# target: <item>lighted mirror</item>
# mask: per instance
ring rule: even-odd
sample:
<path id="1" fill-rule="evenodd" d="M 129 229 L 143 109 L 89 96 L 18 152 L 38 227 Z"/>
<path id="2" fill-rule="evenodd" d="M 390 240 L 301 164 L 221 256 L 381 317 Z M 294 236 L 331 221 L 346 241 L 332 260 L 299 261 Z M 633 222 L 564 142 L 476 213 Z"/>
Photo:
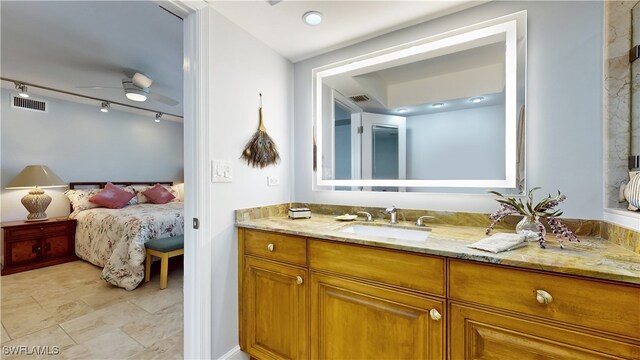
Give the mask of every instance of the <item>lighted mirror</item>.
<path id="1" fill-rule="evenodd" d="M 314 69 L 314 128 L 317 150 L 315 188 L 341 190 L 483 192 L 489 188 L 518 194 L 525 188 L 524 159 L 524 138 L 526 42 L 526 11 L 507 16 L 327 66 Z"/>

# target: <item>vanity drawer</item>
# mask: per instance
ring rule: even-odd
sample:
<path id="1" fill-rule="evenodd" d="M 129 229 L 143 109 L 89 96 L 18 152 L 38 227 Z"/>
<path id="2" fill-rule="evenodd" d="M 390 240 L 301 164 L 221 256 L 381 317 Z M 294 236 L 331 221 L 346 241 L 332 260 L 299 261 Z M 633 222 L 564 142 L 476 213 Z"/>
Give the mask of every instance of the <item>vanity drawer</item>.
<path id="1" fill-rule="evenodd" d="M 640 287 L 629 285 L 617 284 L 574 277 L 517 269 L 501 266 L 451 260 L 449 264 L 449 298 L 462 300 L 587 327 L 611 332 L 640 340 Z M 548 304 L 544 304 L 546 294 L 538 291 L 545 291 L 551 298 Z"/>
<path id="2" fill-rule="evenodd" d="M 282 234 L 245 229 L 244 234 L 244 252 L 248 255 L 252 255 L 302 266 L 306 266 L 307 252 L 306 238 Z"/>
<path id="3" fill-rule="evenodd" d="M 309 240 L 309 262 L 311 270 L 322 270 L 346 275 L 396 286 L 422 292 L 441 296 L 445 296 L 445 263 L 444 259 L 410 253 L 364 246 L 353 245 L 319 240 Z"/>

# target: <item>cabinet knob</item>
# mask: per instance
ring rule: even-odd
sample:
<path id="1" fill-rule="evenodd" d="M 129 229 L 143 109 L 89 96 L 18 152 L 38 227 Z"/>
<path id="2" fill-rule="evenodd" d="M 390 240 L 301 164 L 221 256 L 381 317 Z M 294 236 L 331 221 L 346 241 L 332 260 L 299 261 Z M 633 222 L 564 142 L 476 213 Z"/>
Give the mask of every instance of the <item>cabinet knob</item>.
<path id="1" fill-rule="evenodd" d="M 429 313 L 430 316 L 432 320 L 437 321 L 438 321 L 441 319 L 441 315 L 437 309 L 431 309 Z"/>
<path id="2" fill-rule="evenodd" d="M 267 250 L 271 252 L 275 251 L 274 250 L 274 244 L 268 244 L 267 246 Z"/>
<path id="3" fill-rule="evenodd" d="M 547 292 L 543 290 L 536 290 L 536 300 L 541 304 L 547 305 L 553 301 L 553 297 Z"/>
<path id="4" fill-rule="evenodd" d="M 296 276 L 296 283 L 297 285 L 301 285 L 303 282 L 303 278 L 300 276 Z"/>
<path id="5" fill-rule="evenodd" d="M 42 231 L 44 231 L 44 228 L 42 227 L 39 229 Z"/>

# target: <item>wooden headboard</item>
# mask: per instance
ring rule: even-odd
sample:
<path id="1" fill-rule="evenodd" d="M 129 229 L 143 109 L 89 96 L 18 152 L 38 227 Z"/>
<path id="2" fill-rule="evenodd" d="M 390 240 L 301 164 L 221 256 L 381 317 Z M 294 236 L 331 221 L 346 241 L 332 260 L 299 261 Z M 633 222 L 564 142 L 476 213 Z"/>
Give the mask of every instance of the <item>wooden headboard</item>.
<path id="1" fill-rule="evenodd" d="M 106 186 L 107 182 L 69 182 L 69 189 L 84 188 L 98 188 L 102 189 Z M 114 185 L 119 186 L 144 185 L 154 185 L 158 183 L 164 185 L 172 186 L 174 182 L 168 181 L 152 181 L 150 182 L 110 182 Z M 73 207 L 74 206 L 70 205 L 70 212 L 73 212 Z"/>

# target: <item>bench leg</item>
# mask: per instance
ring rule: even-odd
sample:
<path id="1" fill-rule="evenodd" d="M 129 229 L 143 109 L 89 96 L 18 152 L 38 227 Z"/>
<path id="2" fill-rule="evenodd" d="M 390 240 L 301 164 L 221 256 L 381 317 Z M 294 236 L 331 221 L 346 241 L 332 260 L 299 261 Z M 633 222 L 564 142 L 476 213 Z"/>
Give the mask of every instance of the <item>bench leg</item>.
<path id="1" fill-rule="evenodd" d="M 146 255 L 145 274 L 145 282 L 149 282 L 150 280 L 151 261 L 151 255 L 147 254 Z"/>
<path id="2" fill-rule="evenodd" d="M 168 268 L 169 254 L 164 252 L 161 256 L 161 263 L 160 284 L 160 289 L 164 289 L 167 287 L 168 277 Z"/>

